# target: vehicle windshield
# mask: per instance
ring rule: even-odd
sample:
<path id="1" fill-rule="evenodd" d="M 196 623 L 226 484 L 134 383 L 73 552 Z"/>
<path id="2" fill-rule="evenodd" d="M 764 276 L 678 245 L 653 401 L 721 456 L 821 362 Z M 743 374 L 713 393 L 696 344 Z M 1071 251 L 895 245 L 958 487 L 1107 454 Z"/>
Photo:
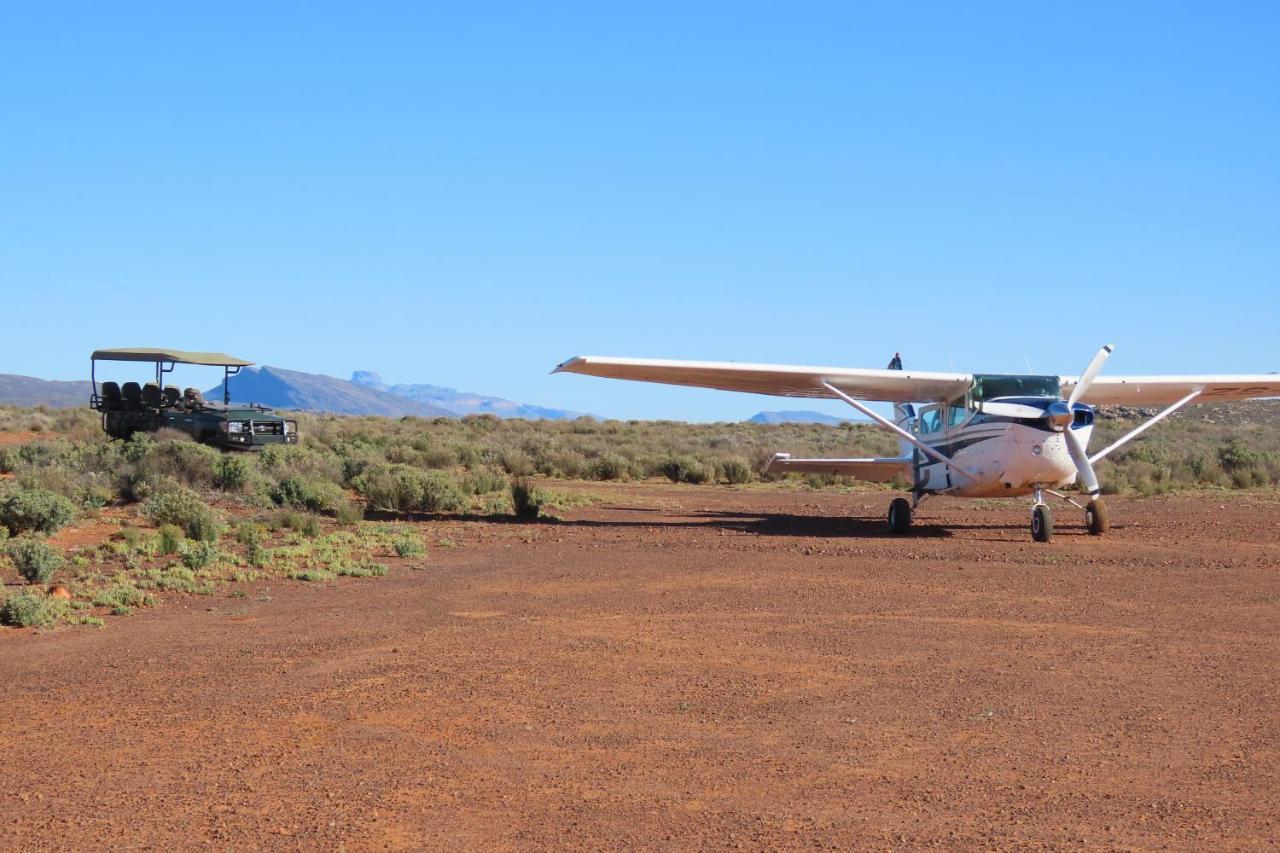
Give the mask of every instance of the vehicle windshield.
<path id="1" fill-rule="evenodd" d="M 975 374 L 971 398 L 976 402 L 1006 397 L 1042 397 L 1061 398 L 1061 379 L 1056 376 L 1014 375 L 997 374 L 993 375 Z"/>

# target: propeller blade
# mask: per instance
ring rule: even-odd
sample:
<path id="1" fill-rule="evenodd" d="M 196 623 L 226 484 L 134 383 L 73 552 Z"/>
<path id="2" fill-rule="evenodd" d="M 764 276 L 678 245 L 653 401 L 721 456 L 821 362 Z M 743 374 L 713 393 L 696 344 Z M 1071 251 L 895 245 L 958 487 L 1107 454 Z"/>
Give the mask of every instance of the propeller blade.
<path id="1" fill-rule="evenodd" d="M 1024 404 L 996 401 L 981 403 L 981 412 L 1000 417 L 1037 420 L 1045 417 L 1045 411 L 1041 408 Z"/>
<path id="2" fill-rule="evenodd" d="M 1067 402 L 1071 407 L 1083 396 L 1098 374 L 1114 349 L 1113 345 L 1107 344 L 1102 347 L 1095 355 L 1084 372 L 1079 378 Z"/>
<path id="3" fill-rule="evenodd" d="M 1072 429 L 1068 428 L 1063 434 L 1070 455 L 1078 471 L 1079 481 L 1085 488 L 1091 497 L 1097 497 L 1101 491 L 1097 478 L 1083 445 Z"/>

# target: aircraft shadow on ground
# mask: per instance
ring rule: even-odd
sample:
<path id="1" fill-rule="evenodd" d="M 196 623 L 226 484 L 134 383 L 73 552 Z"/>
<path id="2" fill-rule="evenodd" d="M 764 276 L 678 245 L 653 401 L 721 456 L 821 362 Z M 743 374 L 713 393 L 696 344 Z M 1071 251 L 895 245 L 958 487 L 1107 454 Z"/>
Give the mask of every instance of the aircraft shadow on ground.
<path id="1" fill-rule="evenodd" d="M 550 526 L 610 529 L 642 529 L 686 530 L 707 529 L 731 531 L 770 536 L 789 536 L 815 538 L 897 538 L 888 529 L 885 520 L 878 518 L 796 515 L 781 513 L 757 513 L 700 511 L 661 519 L 570 519 L 542 518 L 535 521 L 508 516 L 463 516 L 463 520 L 499 524 L 526 524 L 533 523 Z M 956 525 L 943 526 L 917 523 L 912 526 L 909 536 L 921 538 L 943 538 L 951 536 Z"/>

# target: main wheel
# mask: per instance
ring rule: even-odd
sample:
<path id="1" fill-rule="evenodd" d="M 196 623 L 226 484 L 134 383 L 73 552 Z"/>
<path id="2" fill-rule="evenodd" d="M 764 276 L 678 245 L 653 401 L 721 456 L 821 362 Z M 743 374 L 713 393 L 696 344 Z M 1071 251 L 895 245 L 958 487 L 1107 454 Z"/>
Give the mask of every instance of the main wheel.
<path id="1" fill-rule="evenodd" d="M 1092 535 L 1100 535 L 1107 532 L 1109 528 L 1109 515 L 1107 506 L 1100 496 L 1089 502 L 1085 510 L 1085 521 L 1088 532 Z"/>
<path id="2" fill-rule="evenodd" d="M 1053 530 L 1053 523 L 1052 514 L 1048 506 L 1041 504 L 1032 508 L 1031 531 L 1034 540 L 1038 542 L 1047 542 L 1051 541 Z"/>
<path id="3" fill-rule="evenodd" d="M 911 523 L 912 512 L 910 502 L 903 498 L 896 498 L 890 503 L 888 514 L 888 522 L 891 532 L 898 535 L 905 534 Z"/>

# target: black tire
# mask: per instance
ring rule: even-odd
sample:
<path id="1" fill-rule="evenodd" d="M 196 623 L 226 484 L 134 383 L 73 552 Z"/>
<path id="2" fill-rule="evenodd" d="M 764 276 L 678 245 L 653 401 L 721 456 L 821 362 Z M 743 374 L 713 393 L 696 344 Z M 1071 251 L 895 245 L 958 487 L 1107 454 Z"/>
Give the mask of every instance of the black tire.
<path id="1" fill-rule="evenodd" d="M 1034 507 L 1032 512 L 1031 529 L 1033 539 L 1038 542 L 1050 542 L 1053 534 L 1053 522 L 1052 513 L 1047 505 L 1039 505 Z"/>
<path id="2" fill-rule="evenodd" d="M 897 498 L 891 502 L 888 512 L 888 523 L 892 534 L 901 535 L 906 533 L 911 524 L 912 518 L 912 512 L 910 502 L 903 498 Z"/>
<path id="3" fill-rule="evenodd" d="M 1085 523 L 1089 533 L 1096 536 L 1106 533 L 1109 529 L 1109 511 L 1104 501 L 1099 497 L 1089 502 L 1085 511 Z"/>

